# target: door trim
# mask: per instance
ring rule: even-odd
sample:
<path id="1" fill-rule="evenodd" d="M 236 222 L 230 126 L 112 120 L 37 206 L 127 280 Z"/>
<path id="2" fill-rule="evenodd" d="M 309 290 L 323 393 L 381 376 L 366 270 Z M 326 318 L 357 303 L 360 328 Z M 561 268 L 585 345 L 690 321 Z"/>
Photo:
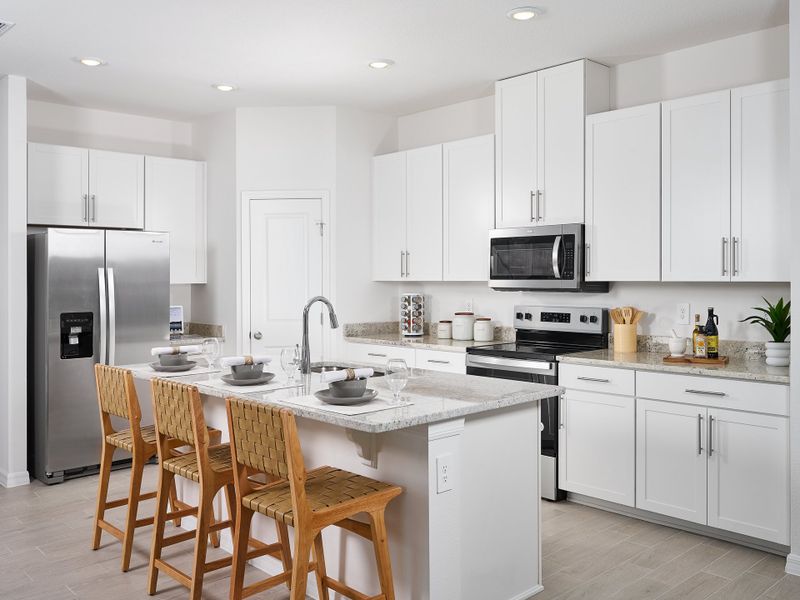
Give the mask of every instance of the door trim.
<path id="1" fill-rule="evenodd" d="M 275 190 L 271 191 L 247 191 L 241 193 L 240 210 L 241 217 L 237 261 L 237 305 L 238 309 L 236 351 L 243 354 L 247 348 L 251 327 L 250 296 L 251 290 L 249 273 L 251 268 L 249 248 L 251 240 L 250 235 L 251 215 L 250 208 L 252 201 L 275 200 L 320 200 L 323 221 L 325 225 L 323 231 L 322 293 L 336 306 L 336 295 L 331 283 L 334 279 L 333 266 L 335 262 L 332 255 L 335 245 L 331 240 L 333 225 L 331 216 L 330 193 L 326 190 L 290 190 L 286 191 Z M 330 328 L 327 324 L 323 330 L 324 351 L 329 354 L 333 351 L 333 336 Z"/>

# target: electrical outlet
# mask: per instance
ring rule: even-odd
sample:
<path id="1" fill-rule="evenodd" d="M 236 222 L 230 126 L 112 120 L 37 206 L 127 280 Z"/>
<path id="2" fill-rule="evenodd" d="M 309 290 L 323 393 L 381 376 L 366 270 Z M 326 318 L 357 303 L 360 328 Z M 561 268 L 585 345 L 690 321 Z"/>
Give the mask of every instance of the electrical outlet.
<path id="1" fill-rule="evenodd" d="M 473 301 L 474 300 L 470 299 L 465 302 L 465 306 L 464 310 L 467 312 L 473 312 Z"/>
<path id="2" fill-rule="evenodd" d="M 690 325 L 690 303 L 679 303 L 677 306 L 677 324 L 682 325 Z"/>
<path id="3" fill-rule="evenodd" d="M 449 491 L 453 489 L 454 472 L 453 471 L 453 454 L 447 453 L 436 457 L 437 483 L 437 494 L 440 494 Z"/>

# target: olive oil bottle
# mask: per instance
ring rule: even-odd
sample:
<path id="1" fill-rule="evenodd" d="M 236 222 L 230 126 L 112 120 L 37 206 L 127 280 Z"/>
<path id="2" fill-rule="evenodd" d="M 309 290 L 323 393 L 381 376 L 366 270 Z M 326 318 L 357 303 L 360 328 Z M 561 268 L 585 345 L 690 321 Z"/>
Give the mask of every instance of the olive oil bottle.
<path id="1" fill-rule="evenodd" d="M 718 316 L 714 314 L 714 310 L 713 307 L 708 307 L 708 319 L 705 326 L 706 348 L 706 354 L 708 358 L 719 358 L 719 343 L 718 320 Z"/>
<path id="2" fill-rule="evenodd" d="M 698 336 L 701 332 L 702 327 L 700 324 L 700 314 L 695 314 L 694 319 L 694 328 L 692 334 L 692 354 L 696 357 L 698 353 L 698 349 L 697 340 Z"/>

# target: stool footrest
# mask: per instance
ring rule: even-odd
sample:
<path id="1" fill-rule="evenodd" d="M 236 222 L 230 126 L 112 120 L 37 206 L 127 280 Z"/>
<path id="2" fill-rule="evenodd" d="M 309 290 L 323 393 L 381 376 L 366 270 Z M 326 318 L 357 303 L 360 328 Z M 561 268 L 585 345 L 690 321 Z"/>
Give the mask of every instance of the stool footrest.
<path id="1" fill-rule="evenodd" d="M 155 559 L 155 567 L 159 570 L 163 571 L 177 581 L 186 587 L 191 588 L 192 580 L 190 576 L 161 559 Z"/>
<path id="2" fill-rule="evenodd" d="M 247 559 L 249 560 L 267 555 L 271 555 L 281 559 L 281 551 L 282 547 L 280 543 L 275 543 L 269 545 L 263 544 L 259 547 L 249 550 L 246 555 Z"/>
<path id="3" fill-rule="evenodd" d="M 205 563 L 204 571 L 207 573 L 213 571 L 232 565 L 232 556 L 229 556 L 209 562 Z"/>
<path id="4" fill-rule="evenodd" d="M 195 529 L 187 531 L 168 537 L 165 537 L 161 543 L 162 547 L 166 547 L 186 541 L 190 540 L 195 538 L 196 534 L 196 530 Z"/>
<path id="5" fill-rule="evenodd" d="M 376 600 L 385 598 L 383 594 L 376 596 L 368 596 L 346 585 L 340 581 L 326 576 L 323 580 L 324 585 L 336 592 L 349 598 L 352 600 Z"/>
<path id="6" fill-rule="evenodd" d="M 167 521 L 187 516 L 196 516 L 197 511 L 197 507 L 186 505 L 186 508 L 182 508 L 179 510 L 168 512 L 165 517 L 165 521 Z"/>
<path id="7" fill-rule="evenodd" d="M 233 522 L 230 520 L 220 521 L 209 526 L 209 533 L 218 531 L 224 529 L 229 528 L 233 529 Z"/>
<path id="8" fill-rule="evenodd" d="M 124 532 L 118 528 L 104 520 L 98 520 L 98 526 L 103 530 L 112 535 L 120 541 L 124 539 Z"/>
<path id="9" fill-rule="evenodd" d="M 291 571 L 287 571 L 255 583 L 243 588 L 241 597 L 246 598 L 272 588 L 282 583 L 289 583 L 291 579 Z"/>

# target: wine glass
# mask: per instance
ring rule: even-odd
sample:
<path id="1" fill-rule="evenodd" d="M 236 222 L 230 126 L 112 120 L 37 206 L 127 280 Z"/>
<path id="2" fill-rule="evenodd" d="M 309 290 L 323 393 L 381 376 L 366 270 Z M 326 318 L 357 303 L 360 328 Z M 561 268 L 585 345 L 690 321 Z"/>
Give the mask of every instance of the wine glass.
<path id="1" fill-rule="evenodd" d="M 395 403 L 400 403 L 400 393 L 406 386 L 409 376 L 409 369 L 404 359 L 392 359 L 387 362 L 385 375 L 388 386 L 393 394 Z"/>
<path id="2" fill-rule="evenodd" d="M 201 343 L 201 351 L 209 367 L 214 367 L 221 354 L 221 346 L 219 338 L 204 338 Z"/>
<path id="3" fill-rule="evenodd" d="M 293 382 L 300 363 L 300 357 L 298 348 L 295 346 L 293 347 L 286 347 L 281 350 L 281 364 L 282 368 L 286 374 L 289 382 Z"/>

